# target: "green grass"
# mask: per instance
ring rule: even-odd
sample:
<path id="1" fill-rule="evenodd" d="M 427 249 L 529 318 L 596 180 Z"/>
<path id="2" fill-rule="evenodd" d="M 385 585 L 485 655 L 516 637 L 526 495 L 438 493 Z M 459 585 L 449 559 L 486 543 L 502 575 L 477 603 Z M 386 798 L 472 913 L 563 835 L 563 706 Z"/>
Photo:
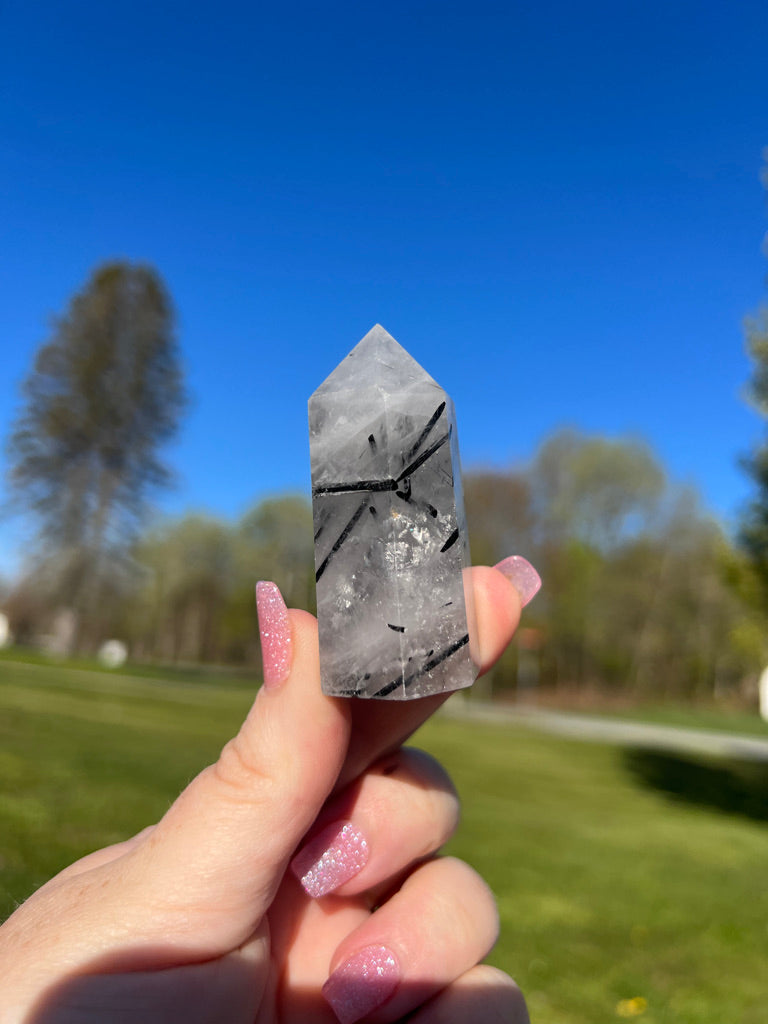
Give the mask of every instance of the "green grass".
<path id="1" fill-rule="evenodd" d="M 764 768 L 695 762 L 656 754 L 567 741 L 492 725 L 479 728 L 442 720 L 424 728 L 425 744 L 451 768 L 464 800 L 464 824 L 453 848 L 492 882 L 502 915 L 502 938 L 492 960 L 515 975 L 526 993 L 534 1022 L 599 1022 L 616 1020 L 619 1001 L 641 995 L 648 1003 L 642 1021 L 708 1024 L 717 1020 L 750 1024 L 765 1020 L 765 945 L 768 938 L 768 893 L 764 870 L 768 853 L 768 779 Z M 726 782 L 734 776 L 743 782 L 740 791 L 754 794 L 754 805 L 738 804 L 758 817 L 726 814 L 716 808 Z M 679 791 L 677 802 L 649 783 L 655 766 L 669 767 L 668 787 Z"/>
<path id="2" fill-rule="evenodd" d="M 476 725 L 439 717 L 424 727 L 417 741 L 438 756 L 450 769 L 464 800 L 464 821 L 451 849 L 485 875 L 498 895 L 503 935 L 491 959 L 515 975 L 527 996 L 534 1024 L 598 1024 L 621 1021 L 622 1000 L 643 997 L 647 1009 L 634 1018 L 645 1024 L 761 1023 L 766 1019 L 765 950 L 768 940 L 768 775 L 764 766 L 709 762 L 569 741 L 507 726 Z M 124 837 L 161 815 L 180 787 L 212 758 L 236 728 L 253 695 L 239 680 L 207 678 L 190 682 L 0 661 L 0 917 L 67 862 L 89 850 Z"/>
<path id="3" fill-rule="evenodd" d="M 123 676 L 173 682 L 225 684 L 232 687 L 253 688 L 253 669 L 236 666 L 225 666 L 219 667 L 202 664 L 159 665 L 131 663 L 106 671 L 96 657 L 58 659 L 38 649 L 14 646 L 0 649 L 0 667 L 3 663 L 35 665 L 50 671 L 57 667 L 97 672 L 106 676 Z"/>
<path id="4" fill-rule="evenodd" d="M 253 697 L 252 691 L 219 683 L 194 684 L 117 675 L 60 666 L 44 666 L 0 662 L 0 918 L 5 917 L 13 905 L 68 862 L 90 850 L 120 840 L 158 818 L 185 783 L 214 758 L 222 744 L 236 729 Z"/>

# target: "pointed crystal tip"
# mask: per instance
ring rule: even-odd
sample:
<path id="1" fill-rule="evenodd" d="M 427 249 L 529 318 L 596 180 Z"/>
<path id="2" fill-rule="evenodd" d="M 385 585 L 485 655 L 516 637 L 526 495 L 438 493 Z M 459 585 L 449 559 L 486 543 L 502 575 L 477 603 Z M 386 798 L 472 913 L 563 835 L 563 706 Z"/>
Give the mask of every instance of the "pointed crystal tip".
<path id="1" fill-rule="evenodd" d="M 373 386 L 386 393 L 396 393 L 416 383 L 439 389 L 438 384 L 402 346 L 379 324 L 375 324 L 317 389 L 315 395 L 333 392 L 352 390 Z"/>

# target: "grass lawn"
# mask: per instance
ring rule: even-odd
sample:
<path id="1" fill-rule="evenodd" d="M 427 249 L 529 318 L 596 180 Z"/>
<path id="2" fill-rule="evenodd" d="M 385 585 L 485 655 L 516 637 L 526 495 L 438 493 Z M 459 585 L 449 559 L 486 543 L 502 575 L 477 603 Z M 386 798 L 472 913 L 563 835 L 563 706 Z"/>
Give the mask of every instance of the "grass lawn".
<path id="1" fill-rule="evenodd" d="M 495 888 L 502 916 L 502 937 L 491 959 L 515 975 L 526 994 L 534 1024 L 596 1024 L 632 1019 L 648 1024 L 762 1024 L 768 1017 L 765 969 L 768 940 L 768 770 L 765 766 L 717 762 L 569 741 L 521 729 L 436 718 L 423 729 L 417 741 L 447 764 L 464 799 L 464 820 L 451 850 L 474 864 Z M 2 660 L 0 664 L 0 917 L 58 869 L 82 853 L 127 836 L 160 815 L 181 786 L 205 764 L 235 730 L 252 696 L 241 680 L 136 677 Z"/>

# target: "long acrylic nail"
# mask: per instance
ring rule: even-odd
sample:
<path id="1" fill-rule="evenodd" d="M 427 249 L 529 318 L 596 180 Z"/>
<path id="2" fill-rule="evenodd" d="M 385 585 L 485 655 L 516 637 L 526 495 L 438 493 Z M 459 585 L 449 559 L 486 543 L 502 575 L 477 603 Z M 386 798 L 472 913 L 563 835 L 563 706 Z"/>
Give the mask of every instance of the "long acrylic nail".
<path id="1" fill-rule="evenodd" d="M 369 851 L 368 843 L 362 833 L 348 820 L 329 825 L 296 854 L 291 863 L 291 869 L 309 896 L 319 898 L 335 890 L 359 873 L 368 861 Z"/>
<path id="2" fill-rule="evenodd" d="M 268 689 L 274 689 L 284 682 L 290 671 L 292 659 L 292 641 L 290 624 L 285 603 L 278 588 L 274 583 L 261 581 L 256 584 L 256 597 L 262 652 L 264 686 Z"/>
<path id="3" fill-rule="evenodd" d="M 397 986 L 400 976 L 399 965 L 393 953 L 384 946 L 372 945 L 364 948 L 340 965 L 331 975 L 321 991 L 341 1024 L 354 1024 L 386 1001 Z"/>
<path id="4" fill-rule="evenodd" d="M 508 578 L 518 592 L 523 607 L 529 603 L 541 588 L 542 582 L 540 576 L 532 565 L 524 557 L 513 555 L 499 562 L 494 568 Z"/>

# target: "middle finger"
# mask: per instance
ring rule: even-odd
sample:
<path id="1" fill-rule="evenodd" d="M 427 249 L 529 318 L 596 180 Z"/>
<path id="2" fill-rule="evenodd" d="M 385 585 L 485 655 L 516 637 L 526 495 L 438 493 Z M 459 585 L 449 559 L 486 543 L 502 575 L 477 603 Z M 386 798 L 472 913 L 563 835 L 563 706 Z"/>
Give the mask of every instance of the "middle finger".
<path id="1" fill-rule="evenodd" d="M 309 896 L 319 898 L 332 892 L 341 896 L 352 896 L 365 892 L 376 893 L 394 881 L 413 864 L 437 851 L 454 832 L 459 816 L 458 798 L 448 775 L 439 763 L 426 753 L 413 749 L 401 749 L 377 762 L 359 780 L 328 803 L 291 863 L 291 869 Z"/>

